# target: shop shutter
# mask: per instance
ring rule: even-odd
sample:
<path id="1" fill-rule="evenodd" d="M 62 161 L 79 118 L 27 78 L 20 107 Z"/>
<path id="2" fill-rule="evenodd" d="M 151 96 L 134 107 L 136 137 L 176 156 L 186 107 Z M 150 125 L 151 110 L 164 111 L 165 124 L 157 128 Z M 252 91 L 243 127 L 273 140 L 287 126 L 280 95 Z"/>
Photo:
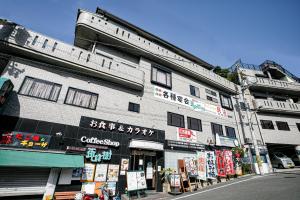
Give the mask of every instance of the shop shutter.
<path id="1" fill-rule="evenodd" d="M 0 168 L 0 197 L 3 196 L 9 196 L 30 195 L 34 195 L 43 194 L 45 191 L 45 187 L 47 183 L 50 171 L 50 169 L 40 168 L 14 168 L 10 167 L 8 168 Z"/>

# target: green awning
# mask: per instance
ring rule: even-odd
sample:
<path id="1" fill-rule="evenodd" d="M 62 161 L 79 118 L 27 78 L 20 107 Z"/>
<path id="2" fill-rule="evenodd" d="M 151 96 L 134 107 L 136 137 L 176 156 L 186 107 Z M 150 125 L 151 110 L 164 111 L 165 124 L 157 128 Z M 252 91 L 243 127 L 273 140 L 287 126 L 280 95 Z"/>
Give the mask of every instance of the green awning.
<path id="1" fill-rule="evenodd" d="M 36 152 L 25 151 L 7 150 L 0 150 L 0 167 L 35 167 L 58 168 L 80 168 L 84 167 L 84 160 L 83 156 L 79 155 L 69 155 L 56 153 Z"/>
<path id="2" fill-rule="evenodd" d="M 2 77 L 0 77 L 0 89 L 1 89 L 5 82 L 10 81 L 10 79 Z"/>

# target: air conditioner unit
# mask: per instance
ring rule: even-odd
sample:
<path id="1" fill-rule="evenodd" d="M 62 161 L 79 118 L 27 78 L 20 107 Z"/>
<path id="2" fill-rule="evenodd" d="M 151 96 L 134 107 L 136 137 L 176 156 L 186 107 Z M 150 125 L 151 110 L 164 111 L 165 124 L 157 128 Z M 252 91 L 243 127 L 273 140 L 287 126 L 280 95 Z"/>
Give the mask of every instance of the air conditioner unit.
<path id="1" fill-rule="evenodd" d="M 252 144 L 252 139 L 250 138 L 245 138 L 245 143 L 248 144 Z"/>

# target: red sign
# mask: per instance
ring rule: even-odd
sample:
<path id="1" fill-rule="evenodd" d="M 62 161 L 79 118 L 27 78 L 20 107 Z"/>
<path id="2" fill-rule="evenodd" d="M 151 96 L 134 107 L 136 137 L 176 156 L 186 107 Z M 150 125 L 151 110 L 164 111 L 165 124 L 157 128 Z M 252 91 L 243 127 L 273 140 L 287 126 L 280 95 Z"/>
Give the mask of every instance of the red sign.
<path id="1" fill-rule="evenodd" d="M 235 173 L 233 160 L 232 156 L 232 152 L 229 150 L 224 150 L 224 158 L 226 162 L 226 174 L 229 175 L 234 175 Z"/>
<path id="2" fill-rule="evenodd" d="M 181 141 L 192 142 L 197 142 L 196 132 L 188 129 L 182 128 L 178 128 L 178 133 L 177 137 L 178 135 L 177 139 Z"/>
<path id="3" fill-rule="evenodd" d="M 226 162 L 224 158 L 224 154 L 222 150 L 216 150 L 216 158 L 217 166 L 218 176 L 222 177 L 226 177 Z"/>

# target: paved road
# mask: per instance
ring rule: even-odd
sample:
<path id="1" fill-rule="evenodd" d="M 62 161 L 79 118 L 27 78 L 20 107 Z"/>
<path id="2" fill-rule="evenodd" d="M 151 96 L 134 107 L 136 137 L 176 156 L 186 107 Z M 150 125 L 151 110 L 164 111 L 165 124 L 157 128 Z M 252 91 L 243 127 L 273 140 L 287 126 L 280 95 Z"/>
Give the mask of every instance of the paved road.
<path id="1" fill-rule="evenodd" d="M 269 175 L 261 177 L 262 176 L 254 176 L 236 180 L 231 182 L 223 183 L 212 186 L 203 190 L 198 191 L 191 193 L 187 193 L 179 196 L 175 196 L 169 199 L 178 200 L 232 200 L 293 200 L 300 200 L 300 170 L 289 172 L 282 172 Z"/>

